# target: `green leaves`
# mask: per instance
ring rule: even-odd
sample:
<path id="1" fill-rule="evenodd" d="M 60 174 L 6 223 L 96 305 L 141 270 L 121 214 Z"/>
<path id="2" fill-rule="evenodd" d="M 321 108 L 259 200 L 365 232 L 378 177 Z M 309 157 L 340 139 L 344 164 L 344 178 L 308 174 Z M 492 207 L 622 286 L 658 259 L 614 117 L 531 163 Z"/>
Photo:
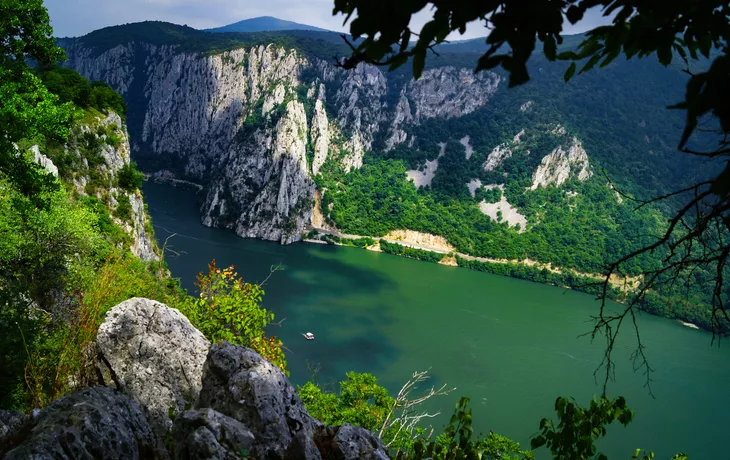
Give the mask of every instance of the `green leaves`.
<path id="1" fill-rule="evenodd" d="M 610 424 L 617 420 L 625 426 L 633 419 L 633 411 L 627 407 L 625 399 L 621 396 L 612 401 L 603 396 L 599 399 L 593 399 L 590 403 L 588 408 L 581 407 L 571 398 L 560 397 L 556 399 L 555 408 L 559 420 L 557 428 L 550 419 L 543 419 L 539 424 L 540 433 L 531 440 L 531 448 L 536 449 L 546 445 L 556 458 L 585 459 L 593 458 L 596 454 L 595 441 L 606 434 L 605 426 Z M 596 458 L 606 458 L 602 454 L 598 453 Z"/>
<path id="2" fill-rule="evenodd" d="M 200 273 L 197 278 L 197 284 L 200 290 L 199 298 L 185 297 L 177 308 L 211 341 L 217 343 L 224 341 L 252 348 L 268 360 L 279 367 L 286 373 L 286 362 L 281 341 L 276 337 L 266 337 L 265 328 L 274 318 L 274 314 L 261 307 L 260 305 L 264 292 L 259 285 L 244 282 L 234 271 L 234 266 L 218 270 L 214 260 L 209 266 L 209 274 Z"/>
<path id="3" fill-rule="evenodd" d="M 523 2 L 510 0 L 503 2 L 438 2 L 422 0 L 411 0 L 395 3 L 389 0 L 336 0 L 334 13 L 341 13 L 354 18 L 350 23 L 352 36 L 365 38 L 355 46 L 344 64 L 344 68 L 353 68 L 361 62 L 388 66 L 392 70 L 413 58 L 413 74 L 416 79 L 422 74 L 429 48 L 442 42 L 449 33 L 462 32 L 475 21 L 485 21 L 490 31 L 487 40 L 489 47 L 477 61 L 475 70 L 480 71 L 503 67 L 509 75 L 509 87 L 520 85 L 530 80 L 526 65 L 534 49 L 536 38 L 543 42 L 543 52 L 549 60 L 560 59 L 573 61 L 563 77 L 567 83 L 576 73 L 576 61 L 585 61 L 580 72 L 587 72 L 600 63 L 603 68 L 622 53 L 627 57 L 656 55 L 660 64 L 669 65 L 675 52 L 685 60 L 688 55 L 695 59 L 701 54 L 709 59 L 713 49 L 722 51 L 716 61 L 728 55 L 727 45 L 730 41 L 729 12 L 727 7 L 719 7 L 717 2 L 695 2 L 676 0 L 661 2 L 645 0 L 572 0 L 566 1 L 534 0 L 526 10 Z M 685 133 L 680 144 L 680 149 L 695 130 L 697 117 L 710 113 L 720 118 L 726 133 L 730 128 L 730 115 L 727 109 L 727 93 L 709 87 L 699 92 L 688 92 L 684 103 L 673 108 L 689 109 Z M 588 38 L 578 48 L 579 52 L 558 49 L 563 33 L 563 12 L 571 24 L 581 22 L 587 9 L 602 5 L 604 17 L 613 17 L 611 24 L 594 28 L 586 33 Z M 433 11 L 433 18 L 424 25 L 414 45 L 408 42 L 412 35 L 409 26 L 411 16 L 420 10 Z M 727 71 L 713 66 L 706 80 L 727 80 Z"/>
<path id="4" fill-rule="evenodd" d="M 570 64 L 564 75 L 564 79 L 566 83 L 573 77 L 576 71 L 576 63 L 574 62 Z"/>

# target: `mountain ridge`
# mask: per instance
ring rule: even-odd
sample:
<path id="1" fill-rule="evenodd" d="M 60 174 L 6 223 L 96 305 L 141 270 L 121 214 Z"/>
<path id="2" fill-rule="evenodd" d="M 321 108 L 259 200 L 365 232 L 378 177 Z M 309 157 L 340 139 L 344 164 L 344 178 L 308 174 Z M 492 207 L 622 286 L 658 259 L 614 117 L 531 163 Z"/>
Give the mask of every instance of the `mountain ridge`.
<path id="1" fill-rule="evenodd" d="M 295 30 L 305 30 L 325 32 L 333 32 L 326 29 L 277 18 L 270 16 L 263 16 L 246 19 L 222 26 L 213 28 L 203 29 L 204 31 L 213 33 L 236 32 L 257 32 L 272 31 Z"/>

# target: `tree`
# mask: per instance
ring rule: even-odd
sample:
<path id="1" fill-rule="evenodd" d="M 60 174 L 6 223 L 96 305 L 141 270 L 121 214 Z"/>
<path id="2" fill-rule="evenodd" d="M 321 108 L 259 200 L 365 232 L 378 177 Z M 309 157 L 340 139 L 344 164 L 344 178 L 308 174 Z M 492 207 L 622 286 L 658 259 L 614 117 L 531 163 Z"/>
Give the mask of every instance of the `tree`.
<path id="1" fill-rule="evenodd" d="M 627 58 L 655 55 L 665 67 L 678 58 L 686 65 L 689 79 L 684 100 L 670 108 L 686 110 L 686 124 L 678 148 L 688 154 L 723 160 L 730 157 L 730 3 L 726 0 L 483 0 L 472 2 L 410 0 L 396 3 L 384 0 L 335 0 L 334 14 L 345 14 L 353 40 L 346 39 L 352 54 L 339 62 L 343 68 L 352 68 L 362 63 L 387 66 L 392 70 L 411 61 L 415 79 L 421 75 L 429 51 L 436 53 L 435 46 L 445 42 L 448 34 L 457 31 L 463 34 L 470 23 L 480 21 L 489 29 L 485 51 L 476 64 L 476 72 L 500 66 L 509 73 L 509 86 L 516 86 L 529 81 L 527 63 L 539 40 L 548 61 L 563 60 L 570 62 L 565 74 L 566 82 L 572 78 L 581 64 L 580 73 L 608 65 L 622 53 Z M 730 294 L 728 259 L 730 255 L 730 162 L 726 162 L 724 169 L 716 176 L 663 196 L 642 200 L 632 197 L 638 208 L 655 201 L 673 197 L 684 200 L 668 221 L 666 229 L 656 240 L 607 265 L 601 298 L 605 304 L 611 275 L 622 274 L 635 258 L 662 248 L 667 252 L 660 267 L 643 273 L 644 280 L 636 294 L 618 314 L 612 314 L 602 307 L 596 318 L 592 335 L 603 334 L 608 342 L 603 363 L 608 381 L 613 371 L 612 351 L 615 338 L 625 319 L 635 322 L 635 305 L 660 284 L 684 282 L 687 287 L 697 282 L 696 272 L 713 273 L 711 277 L 699 277 L 712 293 L 712 332 L 722 334 L 730 331 L 730 316 L 727 311 Z M 575 49 L 564 48 L 563 25 L 565 20 L 577 25 L 589 9 L 600 7 L 612 24 L 593 28 Z M 702 151 L 691 148 L 691 138 L 708 119 L 718 137 L 716 148 Z M 408 27 L 412 15 L 430 5 L 434 15 L 417 34 Z M 648 381 L 650 370 L 639 335 L 635 359 L 646 369 Z M 706 70 L 694 73 L 690 68 L 701 55 L 712 62 Z"/>
<path id="2" fill-rule="evenodd" d="M 32 198 L 36 207 L 45 205 L 38 197 L 42 191 L 54 189 L 54 180 L 19 151 L 15 144 L 22 139 L 36 139 L 43 137 L 66 139 L 74 110 L 72 104 L 60 104 L 57 97 L 49 92 L 38 77 L 28 67 L 27 61 L 32 60 L 44 65 L 51 65 L 63 58 L 63 51 L 55 45 L 47 11 L 40 0 L 0 0 L 0 96 L 0 172 L 5 173 L 15 187 L 25 195 Z"/>

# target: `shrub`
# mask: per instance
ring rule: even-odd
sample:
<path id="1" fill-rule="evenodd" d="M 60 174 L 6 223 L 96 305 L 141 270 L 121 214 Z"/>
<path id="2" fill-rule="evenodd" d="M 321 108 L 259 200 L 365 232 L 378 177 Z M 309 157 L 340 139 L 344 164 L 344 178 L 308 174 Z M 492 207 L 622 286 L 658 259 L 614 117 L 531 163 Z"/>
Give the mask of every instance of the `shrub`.
<path id="1" fill-rule="evenodd" d="M 117 201 L 118 203 L 114 213 L 116 217 L 124 221 L 130 221 L 132 218 L 132 209 L 130 200 L 127 194 L 122 193 L 117 196 Z"/>
<path id="2" fill-rule="evenodd" d="M 119 171 L 117 177 L 119 186 L 123 189 L 130 192 L 142 187 L 144 179 L 144 175 L 136 169 L 136 164 L 133 160 L 129 163 L 124 165 Z"/>
<path id="3" fill-rule="evenodd" d="M 275 336 L 269 338 L 265 334 L 265 328 L 274 318 L 274 314 L 259 306 L 265 292 L 259 285 L 245 282 L 234 272 L 233 266 L 220 270 L 212 260 L 207 274 L 199 273 L 196 284 L 200 291 L 199 298 L 183 297 L 176 306 L 191 322 L 199 330 L 212 342 L 219 343 L 225 340 L 231 343 L 250 347 L 288 374 L 282 342 Z"/>

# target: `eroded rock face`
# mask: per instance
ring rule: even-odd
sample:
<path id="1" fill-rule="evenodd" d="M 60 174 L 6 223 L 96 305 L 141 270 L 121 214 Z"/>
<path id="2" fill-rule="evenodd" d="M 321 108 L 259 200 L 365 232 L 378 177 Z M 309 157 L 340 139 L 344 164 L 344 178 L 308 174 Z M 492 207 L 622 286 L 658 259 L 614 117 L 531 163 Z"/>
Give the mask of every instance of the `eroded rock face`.
<path id="1" fill-rule="evenodd" d="M 153 427 L 159 432 L 166 432 L 172 425 L 169 415 L 170 409 L 176 412 L 184 410 L 186 403 L 190 405 L 197 399 L 202 385 L 202 370 L 210 345 L 207 339 L 178 311 L 156 301 L 140 298 L 133 298 L 117 305 L 109 311 L 99 329 L 96 340 L 99 356 L 98 366 L 102 381 L 106 385 L 114 387 L 141 403 L 149 412 Z"/>
<path id="2" fill-rule="evenodd" d="M 108 459 L 169 458 L 159 438 L 154 434 L 140 405 L 126 396 L 110 388 L 95 387 L 81 390 L 58 400 L 42 410 L 32 421 L 32 426 L 20 433 L 13 446 L 0 446 L 0 457 L 7 459 L 43 459 L 47 458 L 64 459 Z M 3 452 L 3 447 L 12 447 L 9 451 Z"/>
<path id="3" fill-rule="evenodd" d="M 348 424 L 344 424 L 336 427 L 327 427 L 321 430 L 315 439 L 319 449 L 323 458 L 330 459 L 341 459 L 352 460 L 356 459 L 375 460 L 385 460 L 390 458 L 387 454 L 381 440 L 368 431 L 362 428 Z"/>
<path id="4" fill-rule="evenodd" d="M 417 82 L 397 82 L 400 88 L 388 88 L 392 80 L 378 67 L 362 64 L 349 72 L 335 66 L 331 62 L 302 54 L 296 50 L 274 45 L 242 48 L 215 55 L 184 52 L 176 46 L 160 46 L 136 42 L 106 50 L 84 48 L 83 40 L 61 40 L 69 58 L 66 64 L 85 76 L 108 82 L 130 101 L 130 126 L 135 126 L 133 150 L 138 154 L 165 161 L 164 168 L 175 167 L 189 179 L 204 185 L 205 203 L 200 209 L 203 224 L 232 229 L 239 235 L 289 243 L 298 240 L 311 219 L 314 187 L 311 178 L 320 172 L 325 161 L 332 157 L 346 172 L 362 167 L 364 153 L 382 140 L 386 150 L 401 144 L 413 145 L 415 139 L 408 134 L 409 127 L 429 118 L 462 116 L 485 106 L 501 81 L 497 74 L 450 67 L 427 70 Z M 246 126 L 267 117 L 278 117 L 280 112 L 297 130 L 284 135 L 290 148 L 286 155 L 280 155 L 276 145 L 286 127 L 273 122 L 258 130 L 246 130 Z M 290 109 L 291 103 L 307 105 L 303 118 L 299 119 L 299 109 Z M 392 89 L 402 94 L 397 103 L 389 101 L 388 95 Z M 136 250 L 143 250 L 145 245 L 135 245 Z M 306 153 L 300 155 L 300 143 Z"/>
<path id="5" fill-rule="evenodd" d="M 19 430 L 24 423 L 28 420 L 28 416 L 27 416 L 21 412 L 14 410 L 0 410 L 0 446 L 3 446 L 3 438 Z"/>
<path id="6" fill-rule="evenodd" d="M 286 243 L 300 240 L 304 227 L 310 222 L 315 185 L 308 172 L 306 153 L 306 118 L 303 105 L 295 101 L 290 101 L 282 118 L 278 121 L 274 130 L 259 129 L 252 135 L 254 142 L 243 143 L 221 160 L 222 170 L 219 176 L 213 180 L 201 210 L 203 215 L 202 221 L 203 225 L 231 228 L 240 236 L 261 238 Z"/>
<path id="7" fill-rule="evenodd" d="M 323 102 L 319 98 L 316 102 L 312 119 L 311 133 L 310 134 L 314 151 L 314 156 L 312 164 L 312 174 L 316 175 L 326 160 L 329 150 L 330 139 L 329 122 Z"/>
<path id="8" fill-rule="evenodd" d="M 559 186 L 566 182 L 571 176 L 575 176 L 579 181 L 585 181 L 592 176 L 588 155 L 577 138 L 573 137 L 570 145 L 566 151 L 561 145 L 556 148 L 542 159 L 541 163 L 533 175 L 533 181 L 531 189 L 535 190 L 539 187 L 545 187 L 549 185 L 554 185 Z"/>
<path id="9" fill-rule="evenodd" d="M 482 166 L 485 172 L 492 171 L 496 169 L 501 166 L 504 162 L 512 156 L 512 149 L 508 145 L 504 144 L 500 144 L 491 151 Z"/>
<path id="10" fill-rule="evenodd" d="M 314 436 L 322 427 L 321 423 L 310 416 L 293 387 L 281 370 L 250 349 L 224 343 L 212 346 L 203 370 L 203 385 L 197 407 L 202 408 L 210 408 L 239 421 L 255 434 L 255 442 L 251 450 L 253 458 L 296 458 L 317 459 L 322 458 L 314 442 Z"/>
<path id="11" fill-rule="evenodd" d="M 500 76 L 490 71 L 475 73 L 470 69 L 448 66 L 424 71 L 420 79 L 408 84 L 408 93 L 413 103 L 416 119 L 442 117 L 450 118 L 466 115 L 486 105 L 491 95 L 495 93 L 501 80 Z"/>
<path id="12" fill-rule="evenodd" d="M 254 435 L 239 421 L 208 408 L 209 409 L 189 410 L 179 415 L 175 420 L 173 429 L 174 449 L 174 458 L 183 460 L 202 459 L 231 460 L 244 458 L 253 446 L 255 441 Z"/>

